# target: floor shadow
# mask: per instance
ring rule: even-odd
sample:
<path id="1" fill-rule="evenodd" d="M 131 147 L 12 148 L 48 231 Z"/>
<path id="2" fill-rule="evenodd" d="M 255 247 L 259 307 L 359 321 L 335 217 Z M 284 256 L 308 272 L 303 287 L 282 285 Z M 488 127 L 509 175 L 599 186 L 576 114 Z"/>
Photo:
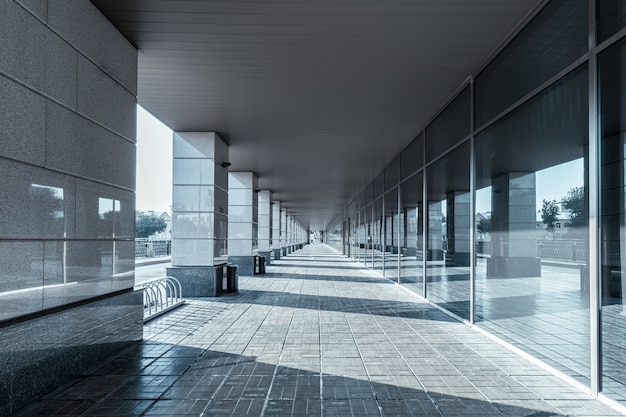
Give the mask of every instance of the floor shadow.
<path id="1" fill-rule="evenodd" d="M 509 416 L 542 417 L 563 415 L 546 403 L 535 403 L 533 407 L 505 404 L 485 399 L 480 391 L 467 382 L 467 386 L 431 388 L 427 389 L 420 379 L 413 377 L 398 378 L 398 382 L 383 382 L 384 377 L 368 376 L 366 372 L 349 376 L 327 372 L 313 359 L 302 363 L 301 367 L 292 364 L 276 365 L 261 362 L 252 356 L 235 355 L 217 351 L 163 343 L 146 342 L 123 353 L 71 384 L 24 408 L 15 416 L 22 417 L 64 416 L 71 417 L 103 415 L 110 416 L 193 416 L 341 416 L 471 416 Z M 293 357 L 284 362 L 296 362 L 300 359 Z M 462 390 L 463 394 L 455 393 L 455 389 Z"/>
<path id="2" fill-rule="evenodd" d="M 430 320 L 434 321 L 457 322 L 454 318 L 438 310 L 434 309 L 427 303 L 411 302 L 404 302 L 388 300 L 357 298 L 334 296 L 292 294 L 284 292 L 262 291 L 240 289 L 240 293 L 220 299 L 230 303 L 250 303 L 271 306 L 278 306 L 299 309 L 308 309 L 348 313 Z"/>

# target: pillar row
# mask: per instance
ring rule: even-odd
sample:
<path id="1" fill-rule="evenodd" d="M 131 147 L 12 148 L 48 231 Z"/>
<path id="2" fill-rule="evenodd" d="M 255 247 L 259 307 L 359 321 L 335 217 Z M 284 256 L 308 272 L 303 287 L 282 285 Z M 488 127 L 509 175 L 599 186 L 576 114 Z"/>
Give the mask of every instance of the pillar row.
<path id="1" fill-rule="evenodd" d="M 262 190 L 258 192 L 258 255 L 265 257 L 266 264 L 271 264 L 271 250 L 270 241 L 271 219 L 272 212 L 271 199 L 271 191 L 267 190 Z"/>
<path id="2" fill-rule="evenodd" d="M 281 249 L 281 241 L 280 243 L 281 235 L 281 201 L 274 201 L 272 207 L 272 239 L 271 244 L 274 256 L 274 260 L 280 259 Z"/>
<path id="3" fill-rule="evenodd" d="M 282 256 L 286 256 L 287 254 L 287 212 L 285 208 L 281 207 L 281 222 L 280 226 L 281 230 L 280 244 L 282 255 Z"/>

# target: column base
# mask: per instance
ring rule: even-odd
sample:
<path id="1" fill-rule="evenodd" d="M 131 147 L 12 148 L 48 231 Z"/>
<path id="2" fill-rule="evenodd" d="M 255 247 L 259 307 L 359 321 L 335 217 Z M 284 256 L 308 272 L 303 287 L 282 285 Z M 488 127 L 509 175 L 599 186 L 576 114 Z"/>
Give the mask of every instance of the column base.
<path id="1" fill-rule="evenodd" d="M 281 249 L 275 249 L 273 250 L 274 256 L 274 260 L 279 260 L 281 256 Z"/>
<path id="2" fill-rule="evenodd" d="M 176 278 L 181 284 L 183 297 L 216 297 L 221 294 L 223 285 L 223 265 L 215 266 L 175 266 L 166 268 L 167 275 Z"/>
<path id="3" fill-rule="evenodd" d="M 448 266 L 453 267 L 470 266 L 470 254 L 462 252 L 446 252 L 445 265 Z"/>
<path id="4" fill-rule="evenodd" d="M 282 256 L 286 256 L 287 254 L 287 248 L 285 247 L 281 249 L 282 251 Z"/>
<path id="5" fill-rule="evenodd" d="M 271 263 L 271 252 L 269 251 L 259 251 L 257 255 L 265 257 L 265 263 L 266 265 L 270 265 Z"/>
<path id="6" fill-rule="evenodd" d="M 487 259 L 487 278 L 509 278 L 532 277 L 541 277 L 541 262 L 540 258 L 534 257 L 508 257 L 496 256 Z"/>
<path id="7" fill-rule="evenodd" d="M 228 256 L 228 262 L 238 266 L 238 275 L 250 276 L 254 275 L 254 256 L 250 255 L 251 256 Z"/>

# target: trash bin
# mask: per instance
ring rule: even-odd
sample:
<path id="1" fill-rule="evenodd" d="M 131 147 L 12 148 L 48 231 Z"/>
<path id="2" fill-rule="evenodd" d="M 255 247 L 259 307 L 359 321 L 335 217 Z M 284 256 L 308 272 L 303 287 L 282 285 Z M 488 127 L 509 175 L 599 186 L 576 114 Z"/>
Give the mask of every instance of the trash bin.
<path id="1" fill-rule="evenodd" d="M 265 266 L 266 258 L 263 256 L 259 256 L 259 274 L 265 274 Z"/>
<path id="2" fill-rule="evenodd" d="M 237 292 L 238 292 L 238 281 L 237 270 L 238 266 L 236 265 L 227 265 L 227 288 L 226 292 L 230 293 Z"/>

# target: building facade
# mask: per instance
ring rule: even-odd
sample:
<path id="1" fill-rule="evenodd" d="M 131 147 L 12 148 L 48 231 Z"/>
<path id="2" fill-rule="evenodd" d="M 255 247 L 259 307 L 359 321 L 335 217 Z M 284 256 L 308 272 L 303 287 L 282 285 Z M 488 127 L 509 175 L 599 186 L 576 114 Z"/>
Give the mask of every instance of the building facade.
<path id="1" fill-rule="evenodd" d="M 616 1 L 556 0 L 543 3 L 480 69 L 469 75 L 454 96 L 385 170 L 357 195 L 327 230 L 330 245 L 422 296 L 448 312 L 543 362 L 557 373 L 592 393 L 626 404 L 626 348 L 622 342 L 626 336 L 626 275 L 623 268 L 626 260 L 625 144 L 626 112 L 626 4 Z M 547 221 L 551 201 L 560 208 L 556 221 Z M 567 234 L 553 229 L 567 224 Z"/>

